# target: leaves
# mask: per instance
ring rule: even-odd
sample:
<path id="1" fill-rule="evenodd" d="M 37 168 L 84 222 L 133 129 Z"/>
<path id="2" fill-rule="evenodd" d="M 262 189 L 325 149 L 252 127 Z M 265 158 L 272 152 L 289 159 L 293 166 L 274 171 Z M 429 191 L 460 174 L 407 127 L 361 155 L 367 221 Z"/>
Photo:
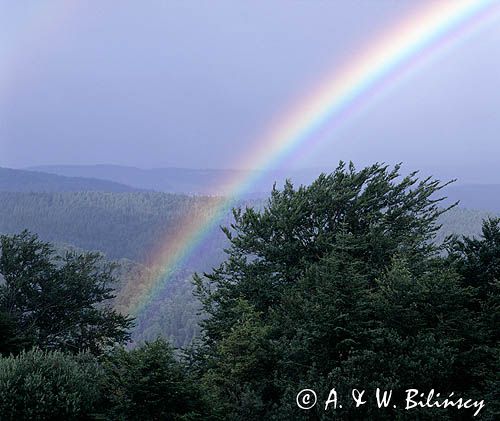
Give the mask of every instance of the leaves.
<path id="1" fill-rule="evenodd" d="M 101 349 L 128 340 L 131 321 L 128 317 L 119 314 L 110 308 L 108 301 L 114 297 L 112 286 L 115 281 L 113 274 L 114 266 L 103 261 L 102 256 L 95 253 L 78 254 L 70 251 L 63 256 L 56 255 L 50 245 L 39 240 L 37 236 L 25 231 L 15 236 L 1 236 L 0 272 L 6 281 L 0 287 L 0 305 L 3 310 L 15 323 L 32 344 L 47 349 L 59 349 L 74 352 L 89 350 L 94 353 L 99 353 Z"/>
<path id="2" fill-rule="evenodd" d="M 310 185 L 296 188 L 288 181 L 282 190 L 275 189 L 264 209 L 234 210 L 235 222 L 225 231 L 230 242 L 227 260 L 210 273 L 195 277 L 197 292 L 209 317 L 202 323 L 204 335 L 194 365 L 221 411 L 229 419 L 308 419 L 322 419 L 329 415 L 321 412 L 299 413 L 292 397 L 301 387 L 320 385 L 326 390 L 333 385 L 345 392 L 352 387 L 374 390 L 378 387 L 392 389 L 401 395 L 407 387 L 448 390 L 476 396 L 494 381 L 494 377 L 474 374 L 495 368 L 491 326 L 484 305 L 494 308 L 493 301 L 483 300 L 472 288 L 481 269 L 488 278 L 481 285 L 494 283 L 499 249 L 487 254 L 497 237 L 496 228 L 486 223 L 484 240 L 455 244 L 456 258 L 445 258 L 442 247 L 432 243 L 440 224 L 436 222 L 446 209 L 439 208 L 441 189 L 447 185 L 431 179 L 418 180 L 416 172 L 404 177 L 399 174 L 400 168 L 377 164 L 358 171 L 352 166 L 341 163 L 334 173 L 322 175 Z M 406 418 L 408 414 L 392 408 L 383 413 L 368 407 L 355 410 L 347 405 L 335 415 L 348 419 L 358 417 L 369 419 Z M 439 416 L 431 410 L 418 415 L 423 419 Z M 477 358 L 470 351 L 486 347 Z M 447 411 L 439 413 L 440 419 L 447 419 Z M 479 300 L 480 308 L 472 304 Z"/>
<path id="3" fill-rule="evenodd" d="M 103 366 L 105 374 L 104 390 L 106 419 L 149 420 L 155 420 L 208 419 L 208 411 L 203 401 L 199 388 L 189 376 L 183 367 L 174 357 L 173 349 L 163 340 L 159 339 L 133 350 L 117 349 L 103 357 Z"/>
<path id="4" fill-rule="evenodd" d="M 2 419 L 11 420 L 25 420 L 32 419 L 43 420 L 88 418 L 94 411 L 101 395 L 100 384 L 102 373 L 94 357 L 87 354 L 69 355 L 56 351 L 43 352 L 39 348 L 27 352 L 23 352 L 16 357 L 0 358 L 0 412 Z"/>

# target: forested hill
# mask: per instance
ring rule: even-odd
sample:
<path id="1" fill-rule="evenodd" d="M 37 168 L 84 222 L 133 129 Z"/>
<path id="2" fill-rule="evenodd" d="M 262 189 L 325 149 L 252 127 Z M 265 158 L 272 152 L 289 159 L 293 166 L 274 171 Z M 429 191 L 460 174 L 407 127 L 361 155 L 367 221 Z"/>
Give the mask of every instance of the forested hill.
<path id="1" fill-rule="evenodd" d="M 97 250 L 103 252 L 111 259 L 127 258 L 141 262 L 147 262 L 149 253 L 175 231 L 189 212 L 194 217 L 208 211 L 207 205 L 214 199 L 209 197 L 180 195 L 155 192 L 110 193 L 106 192 L 68 192 L 46 193 L 0 192 L 0 233 L 17 233 L 24 229 L 39 234 L 42 239 L 51 242 L 69 244 L 88 250 Z M 223 235 L 218 230 L 213 239 L 209 240 L 206 253 L 201 252 L 196 258 L 195 267 L 204 269 L 212 260 L 212 256 L 222 255 Z"/>
<path id="2" fill-rule="evenodd" d="M 192 196 L 153 192 L 119 193 L 89 192 L 27 193 L 19 192 L 0 192 L 0 234 L 16 234 L 25 229 L 37 234 L 45 241 L 50 241 L 63 251 L 72 246 L 87 250 L 103 251 L 108 259 L 119 260 L 121 268 L 119 277 L 122 284 L 139 282 L 138 273 L 146 272 L 155 249 L 173 237 L 172 233 L 184 224 L 187 213 L 193 218 L 199 217 L 205 212 L 210 212 L 208 205 L 214 198 L 199 196 Z M 183 263 L 183 270 L 167 284 L 150 307 L 151 313 L 137 321 L 138 328 L 133 340 L 154 339 L 160 334 L 170 340 L 176 346 L 187 346 L 199 330 L 198 303 L 192 292 L 191 278 L 194 271 L 207 271 L 221 262 L 224 256 L 223 250 L 227 243 L 222 231 L 216 228 L 192 257 Z M 130 296 L 121 294 L 115 304 L 119 310 Z M 229 224 L 229 211 L 223 225 Z"/>
<path id="3" fill-rule="evenodd" d="M 66 192 L 89 191 L 116 192 L 126 192 L 139 191 L 136 188 L 112 181 L 102 179 L 64 176 L 35 171 L 20 170 L 0 167 L 0 191 L 17 192 Z"/>

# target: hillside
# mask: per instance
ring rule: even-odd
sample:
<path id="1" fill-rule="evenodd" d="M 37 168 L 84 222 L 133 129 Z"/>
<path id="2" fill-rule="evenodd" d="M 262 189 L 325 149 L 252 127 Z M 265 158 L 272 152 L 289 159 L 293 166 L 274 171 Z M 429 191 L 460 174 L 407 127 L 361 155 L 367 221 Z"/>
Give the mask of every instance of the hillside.
<path id="1" fill-rule="evenodd" d="M 137 189 L 129 186 L 112 181 L 102 179 L 64 176 L 35 171 L 21 170 L 6 168 L 0 168 L 0 191 L 7 192 L 66 192 L 89 191 L 114 192 L 128 192 L 137 191 Z"/>
<path id="2" fill-rule="evenodd" d="M 203 212 L 211 199 L 206 197 L 194 197 L 152 192 L 117 193 L 99 192 L 26 193 L 20 192 L 0 192 L 0 233 L 15 233 L 25 229 L 38 233 L 44 240 L 59 243 L 71 244 L 83 249 L 103 251 L 111 259 L 127 258 L 147 263 L 149 255 L 155 246 L 169 237 L 188 212 L 196 216 Z M 200 254 L 196 267 L 204 266 L 205 259 L 210 260 L 210 254 Z M 217 246 L 209 245 L 213 253 L 221 252 Z"/>

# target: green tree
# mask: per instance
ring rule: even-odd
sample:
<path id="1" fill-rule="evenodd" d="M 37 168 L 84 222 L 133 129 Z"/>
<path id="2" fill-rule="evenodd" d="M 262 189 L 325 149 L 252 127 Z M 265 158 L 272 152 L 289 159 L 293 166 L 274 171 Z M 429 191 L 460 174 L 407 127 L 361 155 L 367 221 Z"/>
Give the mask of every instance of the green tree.
<path id="1" fill-rule="evenodd" d="M 73 352 L 88 350 L 97 354 L 105 347 L 126 341 L 129 337 L 128 331 L 131 325 L 131 320 L 111 309 L 109 302 L 114 297 L 112 285 L 115 281 L 113 274 L 114 266 L 105 262 L 99 254 L 67 252 L 64 256 L 56 255 L 50 244 L 40 241 L 37 236 L 25 231 L 18 235 L 0 237 L 1 252 L 0 259 L 0 273 L 5 281 L 0 287 L 0 307 L 16 324 L 21 332 L 35 345 L 43 349 L 58 349 Z"/>
<path id="2" fill-rule="evenodd" d="M 322 411 L 300 412 L 295 403 L 295 394 L 303 387 L 312 387 L 324 393 L 331 387 L 386 387 L 400 394 L 406 386 L 426 388 L 441 387 L 446 391 L 472 392 L 485 390 L 480 381 L 473 380 L 467 387 L 460 379 L 464 371 L 459 368 L 466 362 L 465 344 L 470 336 L 478 347 L 485 341 L 474 335 L 477 326 L 470 308 L 474 298 L 455 267 L 449 264 L 433 241 L 439 226 L 435 220 L 447 209 L 439 208 L 439 194 L 444 185 L 432 179 L 418 180 L 415 173 L 405 177 L 400 175 L 398 166 L 393 169 L 377 164 L 357 172 L 353 165 L 341 164 L 333 174 L 321 176 L 309 186 L 294 187 L 288 182 L 282 190 L 274 189 L 269 201 L 262 211 L 247 208 L 234 210 L 234 224 L 224 230 L 230 242 L 227 260 L 210 273 L 195 277 L 197 292 L 209 317 L 204 321 L 202 344 L 194 354 L 194 369 L 198 371 L 222 413 L 230 414 L 226 419 L 329 419 L 333 414 Z M 377 410 L 375 403 L 356 412 L 349 405 L 335 414 L 344 419 L 385 419 L 389 417 L 433 419 L 453 419 L 457 413 L 442 411 L 424 411 L 420 414 Z M 476 363 L 469 372 L 480 367 Z"/>
<path id="3" fill-rule="evenodd" d="M 127 420 L 194 420 L 209 419 L 207 408 L 203 401 L 199 387 L 187 374 L 181 363 L 174 358 L 173 350 L 169 344 L 163 340 L 159 339 L 132 350 L 118 349 L 106 356 L 103 362 L 106 377 L 104 389 L 106 419 Z"/>
<path id="4" fill-rule="evenodd" d="M 490 411 L 493 415 L 492 419 L 500 417 L 500 289 L 500 218 L 489 218 L 484 221 L 481 236 L 459 238 L 455 236 L 448 239 L 449 259 L 461 275 L 463 284 L 471 291 L 471 299 L 467 307 L 470 321 L 474 327 L 464 340 L 461 346 L 463 358 L 459 361 L 456 381 L 462 383 L 465 387 L 471 384 L 470 379 L 474 379 L 472 389 L 479 393 L 483 393 L 486 399 L 490 404 Z"/>
<path id="5" fill-rule="evenodd" d="M 226 310 L 226 302 L 230 307 L 240 295 L 249 300 L 256 309 L 266 315 L 268 311 L 305 272 L 310 265 L 318 262 L 330 253 L 340 236 L 349 235 L 352 239 L 348 256 L 363 263 L 369 282 L 373 283 L 375 279 L 390 263 L 395 252 L 417 257 L 431 254 L 436 249 L 430 242 L 439 227 L 434 221 L 446 210 L 438 208 L 440 200 L 433 197 L 445 186 L 436 181 L 428 179 L 419 182 L 414 173 L 402 178 L 399 173 L 399 166 L 391 170 L 386 166 L 377 164 L 357 172 L 352 164 L 348 168 L 342 162 L 337 170 L 329 175 L 322 175 L 309 186 L 302 186 L 296 189 L 288 181 L 282 191 L 274 189 L 268 204 L 261 213 L 251 208 L 234 210 L 234 223 L 225 232 L 230 242 L 228 260 L 206 277 L 210 285 L 216 287 L 217 292 L 211 292 L 197 276 L 195 282 L 207 312 L 212 315 L 222 315 Z M 217 336 L 218 325 L 225 318 L 213 317 L 204 325 L 209 338 Z"/>
<path id="6" fill-rule="evenodd" d="M 270 341 L 270 327 L 262 322 L 260 315 L 247 301 L 240 299 L 233 310 L 238 321 L 231 329 L 224 338 L 217 342 L 215 352 L 218 357 L 210 360 L 209 364 L 203 377 L 203 388 L 209 396 L 211 402 L 220 404 L 217 409 L 225 418 L 232 419 L 259 420 L 265 415 L 265 401 L 272 395 L 276 395 L 275 387 L 272 380 L 268 375 L 274 370 L 275 354 L 276 350 Z"/>

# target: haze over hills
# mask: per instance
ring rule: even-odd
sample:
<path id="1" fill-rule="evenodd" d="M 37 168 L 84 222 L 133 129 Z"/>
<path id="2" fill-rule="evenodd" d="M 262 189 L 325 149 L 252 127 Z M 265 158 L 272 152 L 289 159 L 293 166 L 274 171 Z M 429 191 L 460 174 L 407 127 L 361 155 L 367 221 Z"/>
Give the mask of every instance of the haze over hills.
<path id="1" fill-rule="evenodd" d="M 469 185 L 451 185 L 446 188 L 445 193 L 447 197 L 447 203 L 459 201 L 460 208 L 485 210 L 489 211 L 500 212 L 500 184 L 471 184 Z"/>
<path id="2" fill-rule="evenodd" d="M 194 169 L 169 167 L 171 168 L 161 168 L 145 169 L 134 167 L 110 165 L 57 165 L 53 166 L 41 166 L 33 167 L 29 169 L 54 174 L 75 177 L 91 177 L 108 180 L 129 185 L 138 188 L 173 193 L 196 194 L 207 194 L 212 195 L 227 194 L 232 181 L 237 178 L 243 176 L 248 172 L 242 170 L 224 169 Z M 322 172 L 318 168 L 292 171 L 279 170 L 262 172 L 256 171 L 255 182 L 248 193 L 252 195 L 267 195 L 275 181 L 279 185 L 284 183 L 287 178 L 291 178 L 297 184 L 304 184 L 310 182 Z"/>
<path id="3" fill-rule="evenodd" d="M 7 192 L 66 192 L 89 191 L 114 192 L 128 192 L 139 191 L 136 188 L 112 181 L 104 179 L 59 175 L 36 171 L 20 170 L 0 167 L 0 191 Z"/>

